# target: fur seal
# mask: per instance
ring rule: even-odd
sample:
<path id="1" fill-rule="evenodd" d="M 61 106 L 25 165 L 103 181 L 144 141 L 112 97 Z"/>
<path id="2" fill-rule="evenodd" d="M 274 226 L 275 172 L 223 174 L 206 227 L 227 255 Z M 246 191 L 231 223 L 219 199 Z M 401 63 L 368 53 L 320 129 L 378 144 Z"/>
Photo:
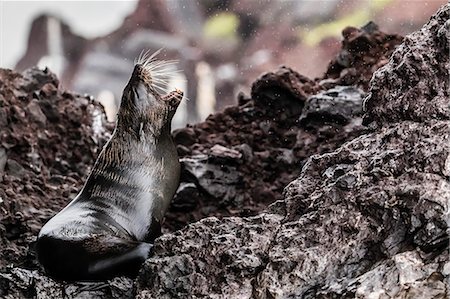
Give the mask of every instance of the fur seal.
<path id="1" fill-rule="evenodd" d="M 168 77 L 167 66 L 175 62 L 155 60 L 155 56 L 159 51 L 152 55 L 144 54 L 136 61 L 132 75 L 123 92 L 115 129 L 110 139 L 100 153 L 84 186 L 77 196 L 70 203 L 43 226 L 37 238 L 36 248 L 38 260 L 48 275 L 54 278 L 64 280 L 104 280 L 119 275 L 135 276 L 144 260 L 148 257 L 152 247 L 151 243 L 160 233 L 160 223 L 179 184 L 180 166 L 176 149 L 171 137 L 171 121 L 183 96 L 182 92 L 178 90 L 163 94 L 160 89 Z"/>

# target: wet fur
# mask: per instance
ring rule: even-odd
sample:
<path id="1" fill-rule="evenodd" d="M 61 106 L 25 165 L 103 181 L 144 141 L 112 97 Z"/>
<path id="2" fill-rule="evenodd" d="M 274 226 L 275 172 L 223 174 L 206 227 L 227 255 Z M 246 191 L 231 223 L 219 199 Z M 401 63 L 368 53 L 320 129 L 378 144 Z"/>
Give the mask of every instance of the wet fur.
<path id="1" fill-rule="evenodd" d="M 160 226 L 171 199 L 178 186 L 180 168 L 177 153 L 170 134 L 170 122 L 182 97 L 181 91 L 176 90 L 164 96 L 157 90 L 160 82 L 165 78 L 161 68 L 165 64 L 146 54 L 140 56 L 135 66 L 130 80 L 124 90 L 115 131 L 101 152 L 83 188 L 73 201 L 44 225 L 39 234 L 36 247 L 39 261 L 49 275 L 57 279 L 70 280 L 97 280 L 106 279 L 119 275 L 135 276 L 141 264 L 148 256 L 152 247 L 151 243 L 160 233 Z"/>

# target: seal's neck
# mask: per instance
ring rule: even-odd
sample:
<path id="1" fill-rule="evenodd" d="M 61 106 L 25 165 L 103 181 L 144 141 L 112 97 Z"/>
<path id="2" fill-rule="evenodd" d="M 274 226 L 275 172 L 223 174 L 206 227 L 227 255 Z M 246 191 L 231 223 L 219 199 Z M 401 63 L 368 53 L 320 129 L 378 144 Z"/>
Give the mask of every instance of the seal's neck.
<path id="1" fill-rule="evenodd" d="M 116 125 L 116 130 L 118 134 L 125 134 L 130 136 L 130 137 L 139 141 L 155 141 L 169 137 L 171 130 L 171 122 L 169 119 L 166 111 L 150 111 L 143 115 L 139 113 L 132 113 L 123 111 L 119 113 Z"/>

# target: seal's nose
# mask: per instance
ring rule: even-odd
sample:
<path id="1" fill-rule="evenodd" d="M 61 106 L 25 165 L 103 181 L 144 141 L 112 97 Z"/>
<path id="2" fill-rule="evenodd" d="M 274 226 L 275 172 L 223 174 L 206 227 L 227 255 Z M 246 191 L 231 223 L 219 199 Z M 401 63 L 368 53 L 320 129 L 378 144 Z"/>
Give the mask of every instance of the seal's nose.
<path id="1" fill-rule="evenodd" d="M 176 90 L 171 92 L 164 97 L 163 96 L 164 101 L 168 102 L 171 107 L 177 107 L 181 101 L 183 97 L 183 93 L 181 90 L 177 89 Z"/>

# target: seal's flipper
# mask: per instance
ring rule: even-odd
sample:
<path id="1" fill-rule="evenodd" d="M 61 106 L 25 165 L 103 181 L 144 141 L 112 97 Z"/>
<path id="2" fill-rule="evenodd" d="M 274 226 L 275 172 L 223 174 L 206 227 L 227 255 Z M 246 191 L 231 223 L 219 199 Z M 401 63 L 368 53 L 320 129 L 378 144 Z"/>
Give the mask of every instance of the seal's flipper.
<path id="1" fill-rule="evenodd" d="M 108 257 L 94 262 L 91 262 L 88 268 L 88 276 L 101 279 L 104 277 L 109 278 L 112 273 L 121 273 L 127 276 L 134 277 L 137 275 L 141 265 L 149 255 L 152 248 L 152 244 L 146 243 L 142 243 L 138 245 L 138 246 L 131 250 L 122 254 Z"/>
<path id="2" fill-rule="evenodd" d="M 152 247 L 151 244 L 128 240 L 115 237 L 99 236 L 87 239 L 75 240 L 66 240 L 55 238 L 48 236 L 41 236 L 38 240 L 36 250 L 39 261 L 49 276 L 59 279 L 71 281 L 80 280 L 102 280 L 109 279 L 115 276 L 123 275 L 131 277 L 136 277 L 141 265 L 149 255 Z"/>

